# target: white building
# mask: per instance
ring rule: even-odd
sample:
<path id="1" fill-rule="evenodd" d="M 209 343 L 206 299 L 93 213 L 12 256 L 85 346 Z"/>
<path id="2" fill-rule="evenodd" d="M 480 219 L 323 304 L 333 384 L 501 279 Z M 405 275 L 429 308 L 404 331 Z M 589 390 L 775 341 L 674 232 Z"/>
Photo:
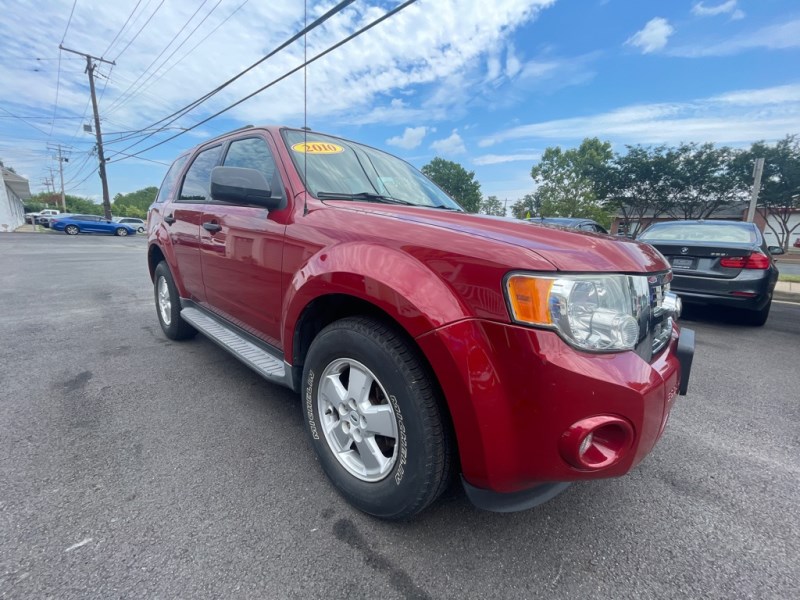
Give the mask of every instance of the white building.
<path id="1" fill-rule="evenodd" d="M 0 166 L 0 232 L 12 232 L 24 223 L 24 209 L 23 200 L 31 197 L 28 180 L 18 175 L 5 167 Z"/>

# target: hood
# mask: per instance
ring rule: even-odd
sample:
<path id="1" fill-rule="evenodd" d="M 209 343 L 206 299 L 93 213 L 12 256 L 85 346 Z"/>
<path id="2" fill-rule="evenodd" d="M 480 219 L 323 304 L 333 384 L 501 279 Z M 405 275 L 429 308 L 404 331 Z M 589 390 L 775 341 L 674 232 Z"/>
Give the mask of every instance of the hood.
<path id="1" fill-rule="evenodd" d="M 326 201 L 327 206 L 373 214 L 377 214 L 411 223 L 437 227 L 457 235 L 477 236 L 504 244 L 511 244 L 531 251 L 548 261 L 560 271 L 585 272 L 619 272 L 634 273 L 664 271 L 670 268 L 659 252 L 647 244 L 622 238 L 543 225 L 510 218 L 470 214 L 437 209 L 344 201 Z"/>

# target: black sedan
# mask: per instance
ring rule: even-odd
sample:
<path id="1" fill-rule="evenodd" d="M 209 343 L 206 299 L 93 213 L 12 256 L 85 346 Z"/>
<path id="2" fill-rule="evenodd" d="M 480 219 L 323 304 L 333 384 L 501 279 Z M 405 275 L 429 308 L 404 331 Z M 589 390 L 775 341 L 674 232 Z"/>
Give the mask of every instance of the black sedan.
<path id="1" fill-rule="evenodd" d="M 673 273 L 671 291 L 676 292 L 684 302 L 726 306 L 738 309 L 744 322 L 757 326 L 763 325 L 768 318 L 774 289 L 778 276 L 778 270 L 771 255 L 784 253 L 780 247 L 766 245 L 760 230 L 752 223 L 729 221 L 699 221 L 664 222 L 651 225 L 636 239 L 649 243 L 661 252 L 672 265 Z"/>
<path id="2" fill-rule="evenodd" d="M 530 222 L 569 228 L 598 233 L 608 234 L 607 230 L 597 222 L 591 219 L 583 218 L 551 217 L 534 217 L 525 219 Z"/>

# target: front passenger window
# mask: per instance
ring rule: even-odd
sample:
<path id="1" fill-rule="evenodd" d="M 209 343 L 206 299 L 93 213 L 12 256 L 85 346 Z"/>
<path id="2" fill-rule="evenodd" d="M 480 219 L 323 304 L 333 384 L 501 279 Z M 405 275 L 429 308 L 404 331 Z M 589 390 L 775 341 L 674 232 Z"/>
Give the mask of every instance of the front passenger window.
<path id="1" fill-rule="evenodd" d="M 276 165 L 267 143 L 261 138 L 247 138 L 234 141 L 231 143 L 224 161 L 224 166 L 256 169 L 262 173 L 271 188 L 273 197 L 281 197 L 280 177 L 276 171 Z"/>
<path id="2" fill-rule="evenodd" d="M 203 151 L 197 156 L 187 172 L 179 196 L 179 201 L 198 202 L 205 202 L 209 197 L 210 178 L 212 170 L 218 163 L 221 150 L 221 146 L 217 146 Z"/>

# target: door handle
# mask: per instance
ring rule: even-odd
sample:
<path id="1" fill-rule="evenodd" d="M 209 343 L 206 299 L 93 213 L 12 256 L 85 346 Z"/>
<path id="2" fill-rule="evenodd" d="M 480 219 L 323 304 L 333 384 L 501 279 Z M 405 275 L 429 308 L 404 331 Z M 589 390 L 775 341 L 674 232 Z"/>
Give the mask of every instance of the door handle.
<path id="1" fill-rule="evenodd" d="M 170 214 L 171 215 L 167 215 L 162 219 L 169 225 L 171 225 L 176 222 L 177 219 L 172 215 Z"/>
<path id="2" fill-rule="evenodd" d="M 214 233 L 220 231 L 223 227 L 217 223 L 213 222 L 206 222 L 202 224 L 203 228 L 208 231 Z"/>

